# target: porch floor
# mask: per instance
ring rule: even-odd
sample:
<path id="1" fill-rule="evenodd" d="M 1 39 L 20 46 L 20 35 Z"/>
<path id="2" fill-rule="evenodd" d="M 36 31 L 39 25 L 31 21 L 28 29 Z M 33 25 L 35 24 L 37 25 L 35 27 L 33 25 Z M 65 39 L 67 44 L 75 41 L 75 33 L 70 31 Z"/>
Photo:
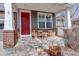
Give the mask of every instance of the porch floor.
<path id="1" fill-rule="evenodd" d="M 38 38 L 34 39 L 29 38 L 31 37 L 25 38 L 23 38 L 19 39 L 19 40 L 14 48 L 11 48 L 3 49 L 2 45 L 3 47 L 3 44 L 1 40 L 0 43 L 0 55 L 6 56 L 47 56 L 49 55 L 45 52 L 44 52 L 40 55 L 37 53 L 37 48 L 41 48 L 39 47 L 43 48 L 48 49 L 48 45 L 52 45 L 53 44 L 57 45 L 57 44 L 64 47 L 60 47 L 62 48 L 62 54 L 66 56 L 74 56 L 78 55 L 79 57 L 79 52 L 76 52 L 69 48 L 65 47 L 66 43 L 63 42 L 66 40 L 60 37 L 54 36 L 56 37 L 52 37 L 45 39 L 43 39 L 39 40 Z"/>

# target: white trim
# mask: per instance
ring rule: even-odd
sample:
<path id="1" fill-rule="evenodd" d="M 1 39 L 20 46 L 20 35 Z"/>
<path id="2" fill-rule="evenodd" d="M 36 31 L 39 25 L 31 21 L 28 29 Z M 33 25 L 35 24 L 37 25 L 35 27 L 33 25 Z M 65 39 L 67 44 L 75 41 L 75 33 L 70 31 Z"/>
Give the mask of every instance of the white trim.
<path id="1" fill-rule="evenodd" d="M 27 10 L 20 9 L 19 12 L 20 19 L 19 17 L 20 21 L 20 37 L 24 37 L 31 36 L 31 29 L 32 31 L 31 24 L 31 11 Z M 30 35 L 22 35 L 21 32 L 21 12 L 26 12 L 30 13 Z"/>
<path id="2" fill-rule="evenodd" d="M 54 21 L 54 16 L 51 17 L 52 21 L 51 19 L 52 25 L 52 29 L 53 27 L 53 21 L 54 23 L 53 19 Z M 56 21 L 56 20 L 55 19 L 55 21 Z"/>
<path id="3" fill-rule="evenodd" d="M 65 12 L 65 19 L 64 23 L 65 29 L 71 29 L 72 27 L 71 19 L 70 14 L 70 9 L 68 8 Z"/>
<path id="4" fill-rule="evenodd" d="M 46 15 L 45 17 L 45 29 L 47 29 L 47 25 L 46 24 L 47 20 L 46 19 Z"/>
<path id="5" fill-rule="evenodd" d="M 37 26 L 39 29 L 39 14 L 37 14 Z"/>

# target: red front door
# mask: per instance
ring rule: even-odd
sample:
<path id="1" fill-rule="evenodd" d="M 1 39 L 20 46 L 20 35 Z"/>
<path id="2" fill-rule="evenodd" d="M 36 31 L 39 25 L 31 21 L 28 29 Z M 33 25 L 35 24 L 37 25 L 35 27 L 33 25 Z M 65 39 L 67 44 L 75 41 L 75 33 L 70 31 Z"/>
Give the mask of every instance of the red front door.
<path id="1" fill-rule="evenodd" d="M 30 35 L 30 13 L 26 12 L 21 12 L 21 35 Z"/>

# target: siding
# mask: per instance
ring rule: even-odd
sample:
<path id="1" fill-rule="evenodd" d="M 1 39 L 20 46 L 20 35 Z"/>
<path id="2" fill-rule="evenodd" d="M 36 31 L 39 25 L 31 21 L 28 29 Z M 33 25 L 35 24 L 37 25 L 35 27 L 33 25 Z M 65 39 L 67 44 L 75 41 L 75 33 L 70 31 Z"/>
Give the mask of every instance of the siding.
<path id="1" fill-rule="evenodd" d="M 52 14 L 53 18 L 53 28 L 56 28 L 56 17 L 55 13 Z"/>
<path id="2" fill-rule="evenodd" d="M 3 31 L 4 30 L 0 29 L 0 41 L 3 41 Z"/>
<path id="3" fill-rule="evenodd" d="M 17 30 L 17 12 L 13 12 L 13 18 L 15 27 Z"/>
<path id="4" fill-rule="evenodd" d="M 31 23 L 32 29 L 36 29 L 37 27 L 37 11 L 31 11 Z"/>

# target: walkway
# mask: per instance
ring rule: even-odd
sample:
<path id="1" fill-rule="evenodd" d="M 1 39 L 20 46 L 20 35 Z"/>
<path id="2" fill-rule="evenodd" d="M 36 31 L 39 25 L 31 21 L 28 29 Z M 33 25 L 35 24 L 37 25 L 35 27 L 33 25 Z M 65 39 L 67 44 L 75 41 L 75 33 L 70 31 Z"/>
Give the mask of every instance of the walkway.
<path id="1" fill-rule="evenodd" d="M 62 48 L 62 54 L 67 56 L 68 54 L 68 56 L 71 55 L 71 56 L 74 55 L 79 55 L 79 54 L 72 50 L 68 48 L 65 48 L 66 43 L 64 43 L 65 39 L 58 37 L 52 37 L 45 39 L 40 39 L 40 40 L 36 38 L 37 39 L 31 39 L 30 37 L 28 38 L 23 38 L 19 39 L 19 40 L 15 47 L 14 48 L 10 48 L 4 49 L 1 47 L 3 46 L 1 41 L 0 43 L 0 55 L 11 56 L 38 56 L 37 48 L 41 48 L 40 47 L 44 49 L 48 49 L 48 46 L 54 44 L 52 45 L 56 45 L 65 46 L 63 47 Z M 47 53 L 43 51 L 44 52 L 40 55 L 43 56 L 48 56 L 48 54 Z"/>

